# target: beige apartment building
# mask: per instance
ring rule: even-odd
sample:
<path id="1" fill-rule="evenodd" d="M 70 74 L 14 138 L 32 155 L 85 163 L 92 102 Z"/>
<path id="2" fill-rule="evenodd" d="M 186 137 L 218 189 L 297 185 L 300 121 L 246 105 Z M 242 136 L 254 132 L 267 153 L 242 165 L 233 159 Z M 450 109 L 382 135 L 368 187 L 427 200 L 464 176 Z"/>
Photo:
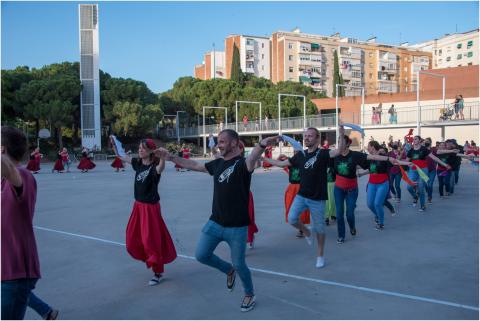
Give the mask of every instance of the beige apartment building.
<path id="1" fill-rule="evenodd" d="M 433 69 L 440 69 L 444 68 L 466 66 L 479 64 L 479 29 L 472 30 L 462 33 L 448 34 L 441 38 L 414 45 L 411 47 L 432 53 Z"/>
<path id="2" fill-rule="evenodd" d="M 272 80 L 275 84 L 281 81 L 292 81 L 299 82 L 329 96 L 333 94 L 334 51 L 338 54 L 339 70 L 346 85 L 365 88 L 365 95 L 373 94 L 407 92 L 416 90 L 416 77 L 417 71 L 431 69 L 432 59 L 432 53 L 407 46 L 394 46 L 376 43 L 375 37 L 364 41 L 346 37 L 342 38 L 338 33 L 331 36 L 326 36 L 302 33 L 298 28 L 291 32 L 280 31 L 273 33 L 270 38 L 234 35 L 226 38 L 225 43 L 225 77 L 229 80 L 233 51 L 233 43 L 239 48 L 240 54 L 242 71 Z M 202 79 L 211 79 L 202 77 L 202 72 L 208 74 L 208 64 L 195 66 L 195 77 Z M 345 91 L 346 96 L 354 96 L 361 95 L 361 90 L 347 87 Z"/>
<path id="3" fill-rule="evenodd" d="M 206 80 L 215 78 L 219 78 L 226 79 L 225 64 L 225 52 L 221 51 L 213 51 L 207 52 L 204 56 L 204 60 L 201 64 L 195 65 L 194 70 L 194 77 L 199 79 Z"/>

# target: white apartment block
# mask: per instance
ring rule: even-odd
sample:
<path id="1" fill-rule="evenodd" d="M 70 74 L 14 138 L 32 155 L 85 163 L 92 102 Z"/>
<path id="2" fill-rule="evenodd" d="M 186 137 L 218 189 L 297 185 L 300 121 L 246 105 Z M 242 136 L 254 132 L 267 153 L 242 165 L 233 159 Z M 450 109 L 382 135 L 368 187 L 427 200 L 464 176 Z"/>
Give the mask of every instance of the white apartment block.
<path id="1" fill-rule="evenodd" d="M 270 79 L 270 42 L 269 38 L 242 35 L 240 38 L 240 49 L 239 47 L 241 69 L 244 73 L 248 73 L 263 78 Z"/>
<path id="2" fill-rule="evenodd" d="M 479 65 L 479 29 L 466 32 L 447 35 L 441 38 L 429 41 L 412 46 L 414 48 L 431 52 L 433 60 L 433 69 L 437 69 L 462 66 L 475 65 Z"/>

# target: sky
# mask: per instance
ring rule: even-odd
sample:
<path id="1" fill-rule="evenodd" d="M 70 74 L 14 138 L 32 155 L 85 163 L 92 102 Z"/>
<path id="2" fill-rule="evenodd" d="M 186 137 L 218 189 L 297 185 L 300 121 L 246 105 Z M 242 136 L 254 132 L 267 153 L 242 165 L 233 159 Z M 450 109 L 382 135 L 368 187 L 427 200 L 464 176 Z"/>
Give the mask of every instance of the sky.
<path id="1" fill-rule="evenodd" d="M 100 68 L 114 77 L 131 78 L 145 82 L 153 92 L 158 93 L 171 89 L 177 78 L 185 76 L 193 76 L 194 65 L 202 63 L 204 53 L 212 50 L 214 43 L 216 50 L 224 51 L 224 37 L 234 34 L 269 36 L 276 31 L 290 31 L 297 27 L 303 32 L 328 36 L 338 31 L 344 36 L 365 40 L 374 35 L 379 43 L 397 45 L 402 42 L 417 43 L 438 38 L 448 33 L 463 32 L 478 28 L 478 2 L 381 2 L 193 2 L 29 2 L 1 1 L 1 69 L 10 69 L 24 65 L 38 68 L 48 64 L 66 61 L 79 61 L 78 3 L 99 3 Z"/>

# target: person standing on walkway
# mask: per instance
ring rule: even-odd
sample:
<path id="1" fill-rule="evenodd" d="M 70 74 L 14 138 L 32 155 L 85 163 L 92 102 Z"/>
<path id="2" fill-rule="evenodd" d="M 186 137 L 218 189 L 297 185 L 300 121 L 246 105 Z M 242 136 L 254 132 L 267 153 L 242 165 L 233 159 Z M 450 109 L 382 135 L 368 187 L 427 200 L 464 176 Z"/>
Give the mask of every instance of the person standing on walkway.
<path id="1" fill-rule="evenodd" d="M 40 153 L 40 149 L 37 147 L 30 155 L 30 159 L 28 163 L 26 168 L 36 174 L 40 171 L 40 164 L 41 158 L 44 156 Z"/>
<path id="2" fill-rule="evenodd" d="M 27 150 L 27 141 L 25 135 L 18 129 L 11 127 L 1 127 L 1 134 L 1 254 L 1 319 L 11 319 L 19 320 L 24 318 L 27 305 L 33 306 L 37 301 L 32 291 L 41 275 L 36 242 L 33 227 L 33 218 L 36 204 L 37 190 L 36 180 L 28 170 L 20 166 L 20 162 Z M 54 315 L 50 315 L 54 320 L 58 314 L 58 310 Z"/>
<path id="3" fill-rule="evenodd" d="M 212 213 L 209 220 L 203 228 L 196 250 L 196 259 L 200 262 L 221 271 L 227 275 L 227 290 L 233 291 L 237 272 L 242 282 L 245 294 L 241 305 L 241 311 L 246 312 L 252 310 L 256 304 L 253 285 L 250 271 L 245 261 L 245 253 L 248 230 L 248 226 L 250 222 L 248 211 L 251 176 L 255 168 L 256 163 L 267 146 L 277 142 L 278 137 L 271 137 L 263 139 L 251 152 L 247 158 L 241 157 L 241 151 L 239 147 L 240 141 L 238 133 L 230 129 L 225 129 L 218 134 L 218 148 L 222 156 L 205 164 L 171 155 L 166 149 L 160 148 L 156 152 L 157 156 L 180 165 L 191 170 L 210 174 L 214 180 L 214 187 L 212 207 Z M 226 262 L 213 253 L 221 241 L 226 241 L 231 251 L 232 263 Z"/>
<path id="4" fill-rule="evenodd" d="M 389 179 L 390 189 L 394 196 L 396 202 L 400 204 L 401 198 L 401 181 L 402 177 L 400 168 L 396 164 L 390 168 Z M 389 157 L 394 159 L 401 160 L 405 159 L 406 155 L 399 146 L 397 141 L 391 144 L 392 150 L 388 154 Z"/>
<path id="5" fill-rule="evenodd" d="M 300 189 L 293 202 L 288 215 L 288 221 L 294 227 L 302 231 L 308 244 L 312 245 L 313 235 L 316 234 L 318 249 L 315 267 L 322 268 L 325 264 L 324 252 L 325 240 L 324 213 L 326 200 L 328 199 L 327 186 L 327 171 L 330 159 L 337 156 L 343 148 L 344 144 L 344 139 L 339 140 L 338 149 L 334 150 L 328 150 L 319 148 L 320 140 L 320 132 L 315 128 L 308 128 L 304 133 L 304 143 L 307 149 L 284 161 L 279 161 L 268 159 L 264 159 L 277 167 L 293 166 L 300 169 Z M 299 219 L 300 215 L 307 207 L 310 211 L 313 228 L 307 229 Z M 344 129 L 341 125 L 339 131 L 340 137 L 343 137 Z M 337 221 L 338 219 L 338 210 L 337 212 Z"/>
<path id="6" fill-rule="evenodd" d="M 437 169 L 436 171 L 436 165 L 437 165 L 432 158 L 429 157 L 425 160 L 427 160 L 427 167 L 429 180 L 428 181 L 425 185 L 427 193 L 428 200 L 428 204 L 432 204 L 433 190 L 433 186 L 436 176 Z M 425 139 L 424 144 L 428 151 L 432 152 L 433 154 L 437 156 L 436 153 L 436 147 L 433 147 L 431 137 L 430 139 L 429 137 Z"/>
<path id="7" fill-rule="evenodd" d="M 81 170 L 82 173 L 88 172 L 88 170 L 90 170 L 96 167 L 96 164 L 92 161 L 91 160 L 88 155 L 88 150 L 87 148 L 83 148 L 82 153 L 82 157 L 77 167 L 77 168 Z"/>
<path id="8" fill-rule="evenodd" d="M 152 269 L 154 274 L 148 283 L 150 286 L 159 285 L 164 271 L 164 265 L 173 262 L 177 256 L 176 250 L 166 225 L 162 217 L 158 187 L 162 173 L 165 167 L 165 161 L 155 157 L 154 153 L 156 149 L 156 145 L 152 139 L 142 139 L 139 145 L 138 154 L 138 158 L 120 157 L 115 147 L 114 148 L 116 154 L 121 160 L 130 164 L 135 171 L 134 192 L 135 201 L 133 207 L 126 230 L 126 248 L 128 253 L 135 259 L 145 262 L 147 267 Z"/>

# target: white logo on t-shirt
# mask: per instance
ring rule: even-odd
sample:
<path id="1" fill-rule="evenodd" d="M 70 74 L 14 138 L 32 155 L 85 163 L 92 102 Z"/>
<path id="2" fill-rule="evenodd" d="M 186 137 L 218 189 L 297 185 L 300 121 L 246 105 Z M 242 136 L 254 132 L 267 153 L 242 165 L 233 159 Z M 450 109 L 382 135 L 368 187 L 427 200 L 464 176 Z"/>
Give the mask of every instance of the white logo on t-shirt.
<path id="1" fill-rule="evenodd" d="M 151 166 L 146 170 L 144 171 L 139 173 L 137 176 L 136 180 L 139 181 L 141 181 L 143 183 L 146 178 L 148 175 L 152 167 Z"/>
<path id="2" fill-rule="evenodd" d="M 226 179 L 228 184 L 230 175 L 233 174 L 235 167 L 239 160 L 237 160 L 234 164 L 223 171 L 222 174 L 219 175 L 218 181 L 219 183 L 223 183 Z"/>
<path id="3" fill-rule="evenodd" d="M 310 158 L 305 164 L 304 167 L 305 169 L 312 168 L 313 168 L 314 165 L 317 160 L 317 157 L 320 151 L 321 150 L 317 150 L 317 151 L 314 157 Z"/>

